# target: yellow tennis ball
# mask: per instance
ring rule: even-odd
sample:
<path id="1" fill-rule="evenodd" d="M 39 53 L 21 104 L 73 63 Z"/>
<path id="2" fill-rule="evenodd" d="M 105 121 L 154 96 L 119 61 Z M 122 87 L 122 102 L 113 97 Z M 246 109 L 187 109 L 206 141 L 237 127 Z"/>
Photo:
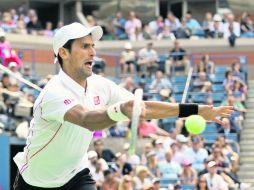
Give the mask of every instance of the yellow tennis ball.
<path id="1" fill-rule="evenodd" d="M 205 120 L 202 116 L 198 115 L 192 115 L 188 117 L 187 118 L 185 122 L 185 126 L 187 130 L 190 134 L 198 134 L 202 133 L 205 129 L 206 125 L 206 121 Z"/>

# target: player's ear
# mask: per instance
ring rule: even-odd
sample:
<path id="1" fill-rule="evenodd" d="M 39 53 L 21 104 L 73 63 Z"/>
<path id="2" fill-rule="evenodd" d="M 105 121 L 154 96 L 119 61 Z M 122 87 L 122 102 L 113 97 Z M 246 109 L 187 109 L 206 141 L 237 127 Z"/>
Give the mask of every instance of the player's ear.
<path id="1" fill-rule="evenodd" d="M 65 48 L 61 47 L 60 49 L 59 47 L 59 55 L 63 60 L 68 58 L 69 54 L 69 51 Z"/>

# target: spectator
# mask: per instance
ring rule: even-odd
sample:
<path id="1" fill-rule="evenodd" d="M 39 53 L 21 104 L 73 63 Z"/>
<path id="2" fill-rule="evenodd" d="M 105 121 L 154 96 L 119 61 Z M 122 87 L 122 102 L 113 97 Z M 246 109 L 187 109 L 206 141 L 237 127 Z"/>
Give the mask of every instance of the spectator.
<path id="1" fill-rule="evenodd" d="M 160 190 L 160 185 L 161 187 L 160 180 L 159 178 L 154 178 L 152 181 L 153 186 L 152 190 Z"/>
<path id="2" fill-rule="evenodd" d="M 91 27 L 98 25 L 97 24 L 96 20 L 92 15 L 88 15 L 86 18 L 88 26 Z"/>
<path id="3" fill-rule="evenodd" d="M 224 35 L 223 29 L 223 25 L 221 16 L 219 14 L 215 14 L 213 18 L 213 26 L 209 33 L 208 32 L 208 37 L 212 38 L 217 39 L 223 38 L 223 33 Z"/>
<path id="4" fill-rule="evenodd" d="M 135 51 L 133 51 L 131 43 L 127 42 L 124 47 L 126 48 L 124 49 L 126 50 L 122 51 L 120 60 L 121 70 L 122 68 L 122 73 L 125 74 L 129 72 L 132 74 L 134 74 L 135 70 L 136 62 L 136 55 Z"/>
<path id="5" fill-rule="evenodd" d="M 64 22 L 60 20 L 59 22 L 58 20 L 57 27 L 58 28 L 54 29 L 54 32 L 53 30 L 54 34 L 62 27 L 64 26 Z"/>
<path id="6" fill-rule="evenodd" d="M 210 161 L 208 164 L 208 173 L 206 174 L 204 174 L 204 176 L 206 180 L 208 185 L 208 189 L 211 190 L 228 190 L 228 188 L 227 184 L 220 175 L 217 174 L 217 166 L 215 161 Z"/>
<path id="7" fill-rule="evenodd" d="M 96 160 L 95 168 L 94 172 L 91 172 L 92 175 L 94 180 L 96 181 L 96 185 L 97 189 L 99 189 L 100 190 L 104 180 L 104 178 L 102 166 L 101 160 L 99 159 L 100 160 Z"/>
<path id="8" fill-rule="evenodd" d="M 239 23 L 235 21 L 235 17 L 233 13 L 229 13 L 227 16 L 226 21 L 224 24 L 223 29 L 224 27 L 223 31 L 224 33 L 223 37 L 227 39 L 228 38 L 233 34 L 236 36 L 234 37 L 239 37 L 240 35 L 240 25 Z"/>
<path id="9" fill-rule="evenodd" d="M 4 31 L 5 32 L 9 33 L 13 31 L 16 27 L 16 25 L 14 21 L 15 20 L 12 20 L 11 14 L 8 12 L 4 12 L 2 16 L 2 21 L 0 25 L 0 29 L 1 27 Z"/>
<path id="10" fill-rule="evenodd" d="M 159 164 L 160 177 L 174 179 L 178 179 L 178 175 L 179 177 L 182 172 L 182 169 L 180 165 L 177 163 L 172 161 L 172 152 L 171 150 L 167 150 L 165 154 L 165 161 L 161 161 Z"/>
<path id="11" fill-rule="evenodd" d="M 158 34 L 157 38 L 158 40 L 167 39 L 175 40 L 176 38 L 174 34 L 173 34 L 168 26 L 164 26 L 164 27 L 161 33 Z"/>
<path id="12" fill-rule="evenodd" d="M 254 37 L 254 32 L 253 23 L 249 14 L 245 12 L 242 15 L 240 23 L 241 33 L 241 37 L 250 38 Z"/>
<path id="13" fill-rule="evenodd" d="M 42 34 L 42 32 L 43 28 L 41 23 L 38 18 L 37 14 L 34 10 L 30 10 L 28 16 L 29 14 L 29 19 L 31 20 L 27 23 L 27 27 L 28 33 L 34 35 L 38 35 Z"/>
<path id="14" fill-rule="evenodd" d="M 184 18 L 182 18 L 181 22 L 181 26 L 179 27 L 175 33 L 176 38 L 179 39 L 177 38 L 182 39 L 182 38 L 185 39 L 189 39 L 192 34 L 192 32 L 190 28 L 188 28 L 186 19 Z"/>
<path id="15" fill-rule="evenodd" d="M 190 61 L 188 60 L 186 50 L 184 49 L 180 46 L 180 42 L 177 40 L 175 40 L 174 43 L 174 47 L 170 52 L 168 59 L 165 63 L 165 71 L 168 76 L 172 76 L 171 75 L 174 70 L 176 73 L 176 74 L 184 72 L 184 71 L 187 72 L 189 67 Z M 174 72 L 173 74 L 175 74 Z"/>
<path id="16" fill-rule="evenodd" d="M 154 123 L 152 121 L 148 121 L 141 119 L 140 118 L 140 122 L 138 126 L 138 133 L 141 138 L 146 137 L 150 137 L 155 139 L 159 138 L 163 136 L 166 137 L 164 136 L 169 136 L 168 132 L 167 132 L 159 127 Z"/>
<path id="17" fill-rule="evenodd" d="M 122 175 L 128 175 L 132 174 L 133 169 L 132 165 L 128 162 L 127 161 L 126 155 L 119 152 L 115 154 L 116 160 L 116 165 L 118 169 L 118 170 L 121 174 Z"/>
<path id="18" fill-rule="evenodd" d="M 15 22 L 13 23 L 16 23 L 18 21 L 19 17 L 16 10 L 13 8 L 12 7 L 9 11 L 9 12 L 11 16 L 11 20 Z"/>
<path id="19" fill-rule="evenodd" d="M 134 186 L 132 177 L 129 175 L 124 175 L 120 182 L 118 190 L 134 190 Z"/>
<path id="20" fill-rule="evenodd" d="M 156 154 L 156 156 L 159 162 L 162 161 L 166 160 L 165 159 L 165 151 L 166 151 L 163 145 L 163 141 L 162 138 L 158 138 L 157 140 L 154 140 L 154 150 Z"/>
<path id="21" fill-rule="evenodd" d="M 206 12 L 205 17 L 205 18 L 202 25 L 205 35 L 206 39 L 208 37 L 210 32 L 211 32 L 213 28 L 213 23 L 214 25 L 213 20 L 213 16 L 211 12 Z"/>
<path id="22" fill-rule="evenodd" d="M 192 13 L 191 11 L 187 11 L 187 14 L 185 16 L 187 26 L 191 31 L 192 35 L 199 36 L 199 37 L 203 37 L 204 35 L 204 33 L 200 25 L 197 20 L 192 17 Z"/>
<path id="23" fill-rule="evenodd" d="M 230 120 L 228 118 L 224 118 L 222 119 L 223 123 L 221 126 L 221 128 L 217 131 L 220 133 L 224 134 L 225 137 L 229 136 L 231 133 L 237 133 L 237 131 L 233 128 L 232 128 L 230 124 Z"/>
<path id="24" fill-rule="evenodd" d="M 52 22 L 48 21 L 47 23 L 46 21 L 46 27 L 44 31 L 43 30 L 43 35 L 47 37 L 53 37 L 54 33 L 53 32 L 53 26 Z"/>
<path id="25" fill-rule="evenodd" d="M 146 47 L 143 48 L 139 51 L 138 56 L 138 64 L 140 68 L 140 71 L 143 75 L 148 72 L 150 77 L 157 69 L 158 67 L 157 60 L 158 62 L 158 56 L 157 52 L 153 49 L 153 44 L 154 43 L 150 42 L 148 43 L 147 43 Z"/>
<path id="26" fill-rule="evenodd" d="M 114 33 L 116 38 L 116 39 L 120 40 L 124 40 L 129 38 L 128 37 L 125 31 L 125 27 L 126 19 L 123 17 L 121 12 L 117 12 L 116 15 L 116 16 L 113 20 Z"/>
<path id="27" fill-rule="evenodd" d="M 160 101 L 168 102 L 172 103 L 176 103 L 176 100 L 175 99 L 172 95 L 172 91 L 169 89 L 161 89 L 159 93 L 160 95 Z"/>
<path id="28" fill-rule="evenodd" d="M 145 166 L 141 166 L 141 165 L 136 168 L 136 176 L 134 176 L 133 181 L 134 179 L 135 189 L 138 190 L 142 190 L 147 184 L 151 184 L 151 179 L 150 179 L 152 176 L 147 167 Z"/>
<path id="29" fill-rule="evenodd" d="M 137 88 L 136 85 L 135 85 L 132 77 L 128 77 L 124 80 L 125 81 L 118 86 L 120 86 L 131 92 L 135 92 L 133 91 Z"/>
<path id="30" fill-rule="evenodd" d="M 167 15 L 167 18 L 165 20 L 165 25 L 167 28 L 168 26 L 170 30 L 176 35 L 176 34 L 178 30 L 181 26 L 181 24 L 179 20 L 174 14 L 173 12 L 169 12 Z"/>
<path id="31" fill-rule="evenodd" d="M 21 78 L 22 76 L 20 72 L 18 70 L 18 66 L 16 62 L 10 62 L 9 65 L 9 69 L 13 72 L 14 76 L 11 76 L 10 79 L 10 83 L 13 84 L 19 84 L 19 82 L 17 78 Z"/>
<path id="32" fill-rule="evenodd" d="M 24 15 L 20 15 L 20 16 L 16 23 L 16 28 L 13 29 L 13 33 L 22 34 L 27 34 L 26 24 L 24 20 Z"/>
<path id="33" fill-rule="evenodd" d="M 192 168 L 192 163 L 187 159 L 185 159 L 182 163 L 183 171 L 181 175 L 180 176 L 181 184 L 191 185 L 195 185 L 197 181 L 197 175 L 196 171 Z"/>
<path id="34" fill-rule="evenodd" d="M 106 162 L 111 162 L 115 159 L 115 155 L 113 153 L 110 149 L 104 149 L 103 143 L 102 140 L 98 139 L 94 141 L 93 146 L 94 144 L 94 149 L 98 155 L 99 158 L 103 158 Z"/>
<path id="35" fill-rule="evenodd" d="M 244 83 L 239 80 L 235 80 L 233 86 L 232 92 L 233 96 L 237 99 L 235 100 L 242 102 L 243 104 L 246 100 L 247 91 L 247 87 L 245 83 Z"/>
<path id="36" fill-rule="evenodd" d="M 191 139 L 191 148 L 185 151 L 186 159 L 189 159 L 191 162 L 194 169 L 198 172 L 204 169 L 204 160 L 208 157 L 208 153 L 206 149 L 202 148 L 202 144 L 201 140 L 199 136 L 193 136 Z"/>
<path id="37" fill-rule="evenodd" d="M 6 89 L 7 89 L 10 84 L 10 78 L 9 74 L 5 73 L 3 73 L 1 80 L 1 88 Z"/>
<path id="38" fill-rule="evenodd" d="M 153 151 L 150 151 L 147 155 L 147 167 L 152 175 L 158 177 L 159 175 L 158 161 L 156 155 L 157 154 Z"/>
<path id="39" fill-rule="evenodd" d="M 117 180 L 114 175 L 113 171 L 111 170 L 106 170 L 103 172 L 104 176 L 104 181 L 102 185 L 102 189 L 105 190 L 118 190 L 118 186 L 119 184 Z"/>
<path id="40" fill-rule="evenodd" d="M 209 82 L 206 77 L 206 73 L 204 72 L 199 72 L 198 77 L 199 78 L 194 79 L 193 84 L 193 91 L 199 91 L 203 88 L 205 84 L 209 84 L 206 82 Z"/>
<path id="41" fill-rule="evenodd" d="M 205 72 L 209 75 L 214 75 L 214 71 L 215 67 L 214 63 L 210 58 L 209 54 L 204 55 L 201 59 L 201 61 L 199 65 L 198 66 L 197 70 L 198 74 L 200 72 Z"/>
<path id="42" fill-rule="evenodd" d="M 145 24 L 142 28 L 142 34 L 141 34 L 139 39 L 142 40 L 149 40 L 154 38 L 156 37 L 153 37 L 151 30 L 149 26 L 150 25 Z"/>
<path id="43" fill-rule="evenodd" d="M 141 20 L 137 18 L 136 19 L 136 15 L 135 12 L 131 11 L 129 13 L 129 18 L 126 23 L 125 26 L 125 32 L 127 33 L 128 37 L 131 41 L 136 41 L 138 38 L 140 34 L 142 26 Z"/>
<path id="44" fill-rule="evenodd" d="M 146 165 L 147 163 L 147 159 L 148 155 L 152 150 L 153 152 L 153 148 L 151 143 L 149 142 L 145 144 L 141 157 L 141 163 L 142 165 Z"/>
<path id="45" fill-rule="evenodd" d="M 225 89 L 227 92 L 231 92 L 233 89 L 235 79 L 236 81 L 237 79 L 237 78 L 233 76 L 233 75 L 232 71 L 226 71 L 225 74 L 225 78 L 223 82 L 223 85 Z"/>
<path id="46" fill-rule="evenodd" d="M 205 177 L 204 176 L 200 176 L 197 181 L 196 189 L 199 190 L 209 190 L 208 187 L 207 181 Z"/>
<path id="47" fill-rule="evenodd" d="M 151 83 L 150 88 L 151 91 L 157 94 L 159 94 L 162 89 L 167 89 L 172 90 L 172 85 L 170 81 L 163 75 L 162 71 L 158 70 L 157 70 L 155 74 L 155 78 L 153 82 Z"/>
<path id="48" fill-rule="evenodd" d="M 241 64 L 237 61 L 236 61 L 231 64 L 232 70 L 232 72 L 233 76 L 237 77 L 244 82 L 246 81 L 245 76 L 245 75 L 241 70 Z"/>
<path id="49" fill-rule="evenodd" d="M 22 62 L 16 54 L 14 50 L 11 47 L 10 43 L 7 40 L 6 42 L 5 32 L 1 30 L 0 31 L 0 60 L 3 66 L 8 66 L 10 62 L 15 62 L 17 64 L 18 68 L 22 68 L 23 67 L 23 63 Z"/>

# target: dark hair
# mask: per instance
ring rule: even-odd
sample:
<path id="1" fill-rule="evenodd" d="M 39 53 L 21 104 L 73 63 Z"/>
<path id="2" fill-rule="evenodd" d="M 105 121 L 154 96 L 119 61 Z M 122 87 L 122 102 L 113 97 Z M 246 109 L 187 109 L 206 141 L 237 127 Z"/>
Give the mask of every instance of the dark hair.
<path id="1" fill-rule="evenodd" d="M 68 49 L 70 53 L 71 51 L 71 47 L 75 39 L 71 39 L 67 41 L 63 46 L 63 48 L 67 49 L 67 51 Z M 63 61 L 58 52 L 57 58 L 59 63 L 62 69 L 63 65 Z"/>

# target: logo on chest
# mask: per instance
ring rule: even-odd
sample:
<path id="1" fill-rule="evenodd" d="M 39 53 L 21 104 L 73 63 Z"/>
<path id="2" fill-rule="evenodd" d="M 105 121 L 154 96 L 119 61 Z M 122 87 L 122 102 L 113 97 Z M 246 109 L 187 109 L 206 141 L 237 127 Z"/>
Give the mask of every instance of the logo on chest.
<path id="1" fill-rule="evenodd" d="M 94 103 L 94 105 L 99 105 L 100 103 L 100 97 L 99 96 L 95 96 L 93 97 Z"/>

